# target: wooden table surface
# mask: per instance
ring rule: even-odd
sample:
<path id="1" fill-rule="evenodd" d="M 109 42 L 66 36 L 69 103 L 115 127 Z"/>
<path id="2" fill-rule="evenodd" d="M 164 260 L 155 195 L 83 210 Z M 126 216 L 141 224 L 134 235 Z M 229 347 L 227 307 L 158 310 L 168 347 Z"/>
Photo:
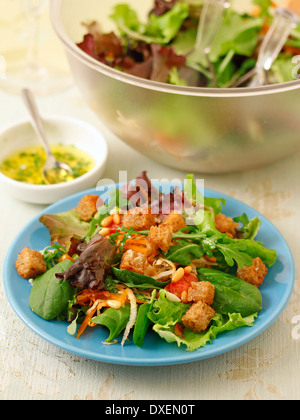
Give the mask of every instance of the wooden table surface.
<path id="1" fill-rule="evenodd" d="M 298 222 L 300 202 L 300 155 L 298 154 L 275 164 L 253 171 L 237 174 L 204 176 L 206 187 L 237 197 L 255 208 L 269 218 L 285 237 L 295 257 L 297 272 L 296 287 L 287 308 L 275 323 L 261 335 L 242 347 L 215 358 L 184 365 L 157 368 L 120 366 L 92 361 L 72 355 L 48 343 L 34 333 L 17 317 L 6 299 L 1 279 L 0 288 L 0 399 L 57 399 L 100 400 L 104 399 L 119 400 L 162 399 L 166 400 L 203 399 L 298 399 L 300 395 L 299 378 L 300 350 L 300 227 Z M 76 87 L 56 96 L 38 100 L 43 114 L 59 113 L 80 118 L 95 125 L 107 137 L 109 148 L 109 158 L 104 177 L 118 181 L 118 170 L 127 170 L 129 179 L 133 178 L 143 170 L 148 170 L 150 176 L 161 179 L 178 177 L 183 180 L 184 173 L 157 164 L 138 154 L 107 132 L 84 103 Z M 0 249 L 0 268 L 1 272 L 7 249 L 22 227 L 34 217 L 43 207 L 17 201 L 6 194 L 0 185 L 0 230 L 1 234 Z M 17 97 L 0 92 L 0 127 L 27 115 Z"/>
<path id="2" fill-rule="evenodd" d="M 75 356 L 48 343 L 31 331 L 16 315 L 6 299 L 2 281 L 2 268 L 8 247 L 18 233 L 43 207 L 18 201 L 6 194 L 0 185 L 0 341 L 0 400 L 142 400 L 223 400 L 247 400 L 266 399 L 271 400 L 300 399 L 300 234 L 299 213 L 300 203 L 300 153 L 285 160 L 263 168 L 243 173 L 223 175 L 204 175 L 205 187 L 225 193 L 237 198 L 256 209 L 269 219 L 285 237 L 293 253 L 296 264 L 296 284 L 291 300 L 282 314 L 268 330 L 244 346 L 215 358 L 184 365 L 164 367 L 129 367 L 102 363 Z M 104 178 L 118 181 L 119 171 L 128 171 L 128 178 L 133 179 L 143 170 L 147 170 L 150 177 L 171 179 L 176 178 L 184 179 L 185 173 L 159 165 L 135 152 L 106 130 L 87 106 L 76 88 L 72 88 L 59 94 L 39 99 L 38 103 L 43 114 L 59 114 L 79 118 L 92 124 L 104 134 L 108 143 L 109 155 Z M 0 128 L 27 115 L 19 98 L 0 91 Z M 9 0 L 0 0 L 2 4 Z"/>

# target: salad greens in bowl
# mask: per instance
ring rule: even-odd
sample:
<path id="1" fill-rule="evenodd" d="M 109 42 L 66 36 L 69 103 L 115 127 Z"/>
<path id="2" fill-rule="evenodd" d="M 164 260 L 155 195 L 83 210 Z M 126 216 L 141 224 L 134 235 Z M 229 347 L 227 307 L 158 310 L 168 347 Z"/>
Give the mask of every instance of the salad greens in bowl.
<path id="1" fill-rule="evenodd" d="M 211 48 L 210 63 L 193 59 L 193 55 L 189 53 L 195 38 L 195 27 L 197 19 L 197 2 L 158 2 L 171 8 L 160 16 L 148 13 L 154 8 L 152 0 L 140 2 L 129 0 L 120 5 L 120 0 L 97 1 L 93 0 L 52 0 L 50 6 L 53 26 L 65 49 L 74 79 L 85 100 L 107 128 L 123 141 L 144 155 L 164 165 L 195 173 L 222 173 L 247 170 L 276 161 L 296 152 L 299 146 L 298 133 L 300 129 L 298 91 L 300 84 L 292 75 L 297 76 L 298 62 L 291 63 L 294 55 L 297 59 L 299 43 L 299 30 L 295 29 L 268 75 L 271 84 L 259 88 L 241 87 L 230 87 L 255 65 L 257 54 L 266 28 L 271 22 L 270 1 L 260 2 L 255 16 L 249 12 L 235 12 L 234 5 L 225 12 L 223 25 Z M 212 69 L 216 76 L 218 87 L 213 87 L 211 75 Z M 240 9 L 244 1 L 234 2 Z M 144 70 L 148 78 L 141 77 Z M 129 36 L 133 31 L 135 40 Z"/>
<path id="2" fill-rule="evenodd" d="M 131 341 L 138 348 L 152 351 L 147 346 L 147 336 L 153 333 L 170 345 L 176 343 L 190 352 L 203 348 L 224 333 L 238 329 L 254 327 L 265 305 L 260 289 L 269 271 L 278 261 L 277 250 L 269 248 L 256 239 L 261 227 L 261 220 L 258 216 L 251 219 L 244 213 L 234 218 L 223 215 L 224 198 L 205 197 L 197 188 L 193 175 L 188 175 L 186 184 L 182 187 L 171 187 L 169 192 L 163 192 L 152 184 L 144 171 L 134 182 L 109 190 L 109 196 L 104 202 L 99 194 L 85 194 L 77 203 L 75 208 L 58 213 L 41 214 L 40 221 L 50 234 L 50 242 L 44 250 L 31 249 L 27 246 L 18 252 L 15 264 L 18 275 L 17 283 L 27 278 L 31 285 L 28 304 L 35 317 L 49 323 L 49 328 L 55 324 L 65 325 L 65 336 L 70 336 L 80 341 L 103 332 L 106 337 L 104 344 L 124 347 L 131 346 Z"/>
<path id="3" fill-rule="evenodd" d="M 115 24 L 116 30 L 108 32 L 103 31 L 101 21 L 97 21 L 95 16 L 91 16 L 91 20 L 86 23 L 87 32 L 82 41 L 78 45 L 84 52 L 96 60 L 110 67 L 135 76 L 158 82 L 182 86 L 231 88 L 239 85 L 246 73 L 254 69 L 262 43 L 274 19 L 274 3 L 270 0 L 265 1 L 253 0 L 253 7 L 248 13 L 236 11 L 233 7 L 226 8 L 221 26 L 217 31 L 207 54 L 204 50 L 196 47 L 199 30 L 199 22 L 203 13 L 203 1 L 196 2 L 177 0 L 155 0 L 145 22 L 141 20 L 135 8 L 123 2 L 114 6 L 109 17 Z M 281 83 L 294 80 L 293 71 L 293 56 L 300 53 L 300 24 L 291 33 L 281 52 L 267 75 L 269 83 Z"/>

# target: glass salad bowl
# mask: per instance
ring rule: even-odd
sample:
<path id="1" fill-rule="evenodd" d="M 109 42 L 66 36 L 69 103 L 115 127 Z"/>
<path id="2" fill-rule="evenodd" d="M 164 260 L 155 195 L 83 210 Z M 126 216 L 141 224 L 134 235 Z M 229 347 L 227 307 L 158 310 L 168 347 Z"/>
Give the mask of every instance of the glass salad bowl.
<path id="1" fill-rule="evenodd" d="M 227 88 L 192 87 L 173 85 L 140 78 L 117 70 L 99 62 L 80 49 L 76 44 L 82 41 L 86 28 L 81 24 L 86 21 L 97 20 L 105 31 L 115 30 L 115 26 L 108 17 L 119 0 L 108 0 L 104 1 L 92 0 L 52 0 L 50 5 L 52 22 L 57 34 L 64 46 L 74 79 L 84 98 L 108 129 L 140 153 L 156 161 L 180 170 L 215 174 L 246 170 L 265 165 L 283 158 L 296 152 L 299 144 L 300 118 L 300 103 L 298 99 L 300 85 L 300 81 L 296 80 L 259 87 Z M 141 15 L 148 13 L 153 3 L 149 0 L 141 2 L 126 0 Z"/>

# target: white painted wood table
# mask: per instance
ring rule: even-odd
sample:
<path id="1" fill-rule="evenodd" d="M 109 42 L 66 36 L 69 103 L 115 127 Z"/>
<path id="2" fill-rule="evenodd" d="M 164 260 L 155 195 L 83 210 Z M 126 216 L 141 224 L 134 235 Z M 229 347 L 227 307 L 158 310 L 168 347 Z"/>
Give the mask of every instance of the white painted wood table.
<path id="1" fill-rule="evenodd" d="M 273 222 L 286 238 L 295 257 L 297 273 L 296 286 L 290 302 L 280 318 L 266 331 L 254 340 L 240 348 L 215 358 L 190 364 L 159 368 L 129 367 L 101 363 L 72 355 L 46 342 L 25 326 L 10 307 L 6 299 L 2 282 L 2 267 L 8 247 L 21 228 L 35 216 L 43 207 L 20 202 L 5 194 L 0 186 L 0 268 L 1 272 L 0 293 L 0 399 L 59 400 L 138 400 L 142 399 L 153 400 L 254 399 L 300 399 L 299 373 L 300 369 L 300 330 L 299 326 L 300 306 L 300 232 L 299 218 L 300 198 L 300 154 L 273 165 L 242 174 L 217 175 L 205 176 L 205 187 L 235 196 L 257 209 Z M 118 181 L 118 170 L 127 170 L 130 180 L 143 170 L 148 170 L 150 176 L 157 178 L 184 178 L 184 173 L 161 166 L 140 155 L 109 134 L 85 104 L 76 87 L 64 93 L 38 100 L 43 114 L 59 113 L 79 118 L 91 123 L 105 134 L 109 147 L 109 158 L 104 177 Z M 22 103 L 17 97 L 0 92 L 0 127 L 26 116 Z"/>

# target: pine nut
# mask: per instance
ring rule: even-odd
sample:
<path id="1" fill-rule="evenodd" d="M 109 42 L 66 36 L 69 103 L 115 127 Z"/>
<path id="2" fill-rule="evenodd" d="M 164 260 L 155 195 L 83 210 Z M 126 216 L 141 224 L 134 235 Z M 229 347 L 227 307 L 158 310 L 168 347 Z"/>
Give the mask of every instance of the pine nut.
<path id="1" fill-rule="evenodd" d="M 109 228 L 103 228 L 100 232 L 99 230 L 99 234 L 103 236 L 107 236 L 110 235 L 111 229 Z"/>
<path id="2" fill-rule="evenodd" d="M 114 300 L 108 300 L 107 303 L 110 308 L 116 309 L 120 309 L 121 307 L 122 306 L 120 301 Z"/>
<path id="3" fill-rule="evenodd" d="M 120 215 L 116 213 L 116 214 L 113 215 L 113 223 L 117 225 L 119 225 L 121 220 Z"/>
<path id="4" fill-rule="evenodd" d="M 112 216 L 108 216 L 106 217 L 102 220 L 101 224 L 103 227 L 107 227 L 112 224 L 113 220 L 113 217 Z"/>
<path id="5" fill-rule="evenodd" d="M 184 269 L 184 270 L 186 274 L 190 274 L 192 271 L 192 267 L 190 266 L 186 266 Z"/>
<path id="6" fill-rule="evenodd" d="M 185 273 L 184 274 L 184 270 L 181 266 L 172 276 L 172 282 L 176 282 L 180 281 L 183 277 Z"/>
<path id="7" fill-rule="evenodd" d="M 187 302 L 187 292 L 185 289 L 181 294 L 181 301 L 185 303 Z"/>

